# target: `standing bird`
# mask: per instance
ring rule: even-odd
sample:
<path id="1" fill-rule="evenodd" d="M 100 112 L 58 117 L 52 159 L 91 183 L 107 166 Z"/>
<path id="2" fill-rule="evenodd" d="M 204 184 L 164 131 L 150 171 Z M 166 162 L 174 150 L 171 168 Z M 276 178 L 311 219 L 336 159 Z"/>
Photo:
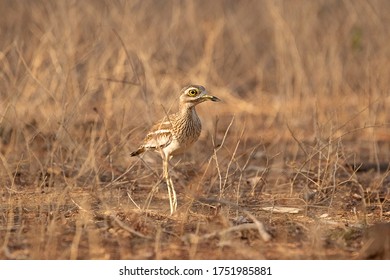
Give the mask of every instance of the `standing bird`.
<path id="1" fill-rule="evenodd" d="M 192 144 L 198 140 L 201 132 L 201 122 L 195 110 L 195 106 L 205 101 L 209 100 L 215 102 L 222 101 L 218 98 L 208 94 L 205 88 L 199 85 L 190 85 L 181 89 L 181 94 L 179 100 L 179 111 L 164 118 L 159 122 L 153 126 L 138 149 L 130 154 L 132 156 L 137 156 L 149 150 L 160 152 L 163 162 L 163 175 L 167 185 L 170 204 L 170 208 L 171 214 L 175 212 L 177 207 L 177 200 L 176 193 L 169 175 L 168 168 L 168 162 L 172 156 L 185 152 Z"/>

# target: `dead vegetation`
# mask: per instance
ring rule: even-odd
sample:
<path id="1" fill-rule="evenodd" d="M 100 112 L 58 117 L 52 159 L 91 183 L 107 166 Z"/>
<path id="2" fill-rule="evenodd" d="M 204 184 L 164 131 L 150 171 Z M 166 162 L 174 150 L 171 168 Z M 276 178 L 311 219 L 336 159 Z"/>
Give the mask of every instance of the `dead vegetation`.
<path id="1" fill-rule="evenodd" d="M 363 259 L 389 259 L 390 183 L 389 171 L 390 145 L 389 116 L 389 63 L 390 3 L 386 1 L 162 1 L 32 1 L 27 5 L 22 1 L 1 0 L 0 8 L 4 13 L 0 20 L 2 39 L 0 43 L 0 259 Z M 148 154 L 138 159 L 130 158 L 129 153 L 139 142 L 151 123 L 175 108 L 179 88 L 189 83 L 202 84 L 225 102 L 216 106 L 204 104 L 198 111 L 203 123 L 201 139 L 187 154 L 172 161 L 172 176 L 179 199 L 178 214 L 170 216 L 166 188 L 161 177 L 161 163 L 158 155 Z"/>

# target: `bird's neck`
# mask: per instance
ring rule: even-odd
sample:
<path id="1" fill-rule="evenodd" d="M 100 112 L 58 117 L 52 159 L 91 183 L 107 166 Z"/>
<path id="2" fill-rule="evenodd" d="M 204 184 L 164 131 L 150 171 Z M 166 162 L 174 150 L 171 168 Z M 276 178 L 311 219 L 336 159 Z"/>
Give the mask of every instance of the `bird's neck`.
<path id="1" fill-rule="evenodd" d="M 196 113 L 195 106 L 191 104 L 185 103 L 187 104 L 181 105 L 179 109 L 180 115 L 185 116 L 190 116 L 194 114 L 196 115 Z"/>

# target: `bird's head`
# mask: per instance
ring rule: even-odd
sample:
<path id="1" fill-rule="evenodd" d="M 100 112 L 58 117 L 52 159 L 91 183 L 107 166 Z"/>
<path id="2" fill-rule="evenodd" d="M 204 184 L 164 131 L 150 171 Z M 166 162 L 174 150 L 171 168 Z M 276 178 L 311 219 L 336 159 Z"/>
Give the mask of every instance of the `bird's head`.
<path id="1" fill-rule="evenodd" d="M 205 101 L 210 101 L 217 102 L 221 101 L 218 97 L 211 95 L 209 95 L 205 88 L 203 86 L 199 85 L 189 85 L 191 86 L 184 87 L 181 91 L 180 99 L 180 103 L 186 107 L 192 107 L 196 105 Z"/>

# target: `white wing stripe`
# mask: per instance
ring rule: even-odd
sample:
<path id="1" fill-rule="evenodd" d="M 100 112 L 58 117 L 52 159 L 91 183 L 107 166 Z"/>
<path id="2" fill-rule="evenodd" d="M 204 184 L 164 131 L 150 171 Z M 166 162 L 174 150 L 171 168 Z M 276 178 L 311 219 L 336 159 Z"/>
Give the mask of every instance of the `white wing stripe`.
<path id="1" fill-rule="evenodd" d="M 150 138 L 144 145 L 145 148 L 154 148 L 163 147 L 170 143 L 171 138 L 167 135 L 158 137 L 152 138 Z"/>
<path id="2" fill-rule="evenodd" d="M 163 134 L 170 134 L 171 132 L 171 130 L 167 129 L 162 129 L 154 131 L 148 133 L 148 137 L 149 136 L 155 135 L 155 137 L 159 137 L 156 135 Z"/>

